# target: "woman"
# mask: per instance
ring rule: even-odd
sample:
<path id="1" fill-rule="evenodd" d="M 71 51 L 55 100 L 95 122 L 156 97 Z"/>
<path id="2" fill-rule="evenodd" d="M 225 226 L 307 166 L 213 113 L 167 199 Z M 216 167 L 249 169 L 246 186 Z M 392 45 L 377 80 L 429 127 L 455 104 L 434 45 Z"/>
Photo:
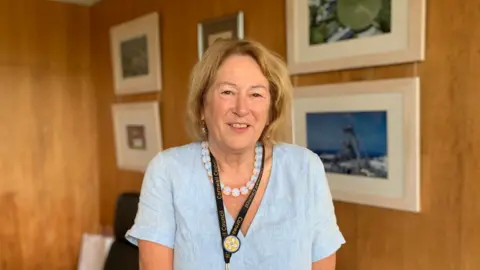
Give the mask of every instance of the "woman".
<path id="1" fill-rule="evenodd" d="M 146 270 L 218 270 L 222 269 L 277 270 L 300 270 L 304 269 L 325 270 L 335 269 L 335 252 L 345 241 L 337 226 L 331 197 L 323 166 L 318 156 L 306 148 L 279 142 L 280 135 L 286 132 L 286 122 L 292 95 L 292 87 L 285 65 L 278 57 L 256 42 L 244 40 L 238 41 L 216 41 L 210 46 L 192 72 L 188 105 L 188 123 L 196 142 L 162 151 L 153 159 L 146 170 L 135 224 L 126 235 L 128 240 L 139 246 L 141 269 Z"/>

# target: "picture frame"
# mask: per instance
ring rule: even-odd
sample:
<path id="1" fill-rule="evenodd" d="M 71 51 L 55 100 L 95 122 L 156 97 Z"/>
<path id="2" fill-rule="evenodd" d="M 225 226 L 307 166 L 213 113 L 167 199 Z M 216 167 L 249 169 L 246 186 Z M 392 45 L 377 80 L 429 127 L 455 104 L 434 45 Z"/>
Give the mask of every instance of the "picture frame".
<path id="1" fill-rule="evenodd" d="M 112 27 L 110 32 L 111 59 L 113 70 L 114 88 L 115 94 L 120 95 L 148 93 L 161 91 L 162 87 L 162 81 L 161 52 L 159 26 L 159 17 L 157 13 L 152 12 Z"/>
<path id="2" fill-rule="evenodd" d="M 144 172 L 148 164 L 158 152 L 163 151 L 161 121 L 158 102 L 154 101 L 148 102 L 124 103 L 114 103 L 111 108 L 112 114 L 117 167 L 124 170 Z"/>
<path id="3" fill-rule="evenodd" d="M 420 132 L 419 77 L 392 79 L 309 86 L 295 88 L 294 101 L 292 108 L 292 143 L 306 147 L 318 155 L 323 165 L 334 200 L 413 212 L 420 212 Z"/>
<path id="4" fill-rule="evenodd" d="M 423 61 L 425 57 L 426 0 L 410 0 L 396 1 L 392 0 L 356 1 L 334 0 L 286 0 L 287 48 L 287 64 L 292 75 L 331 71 Z"/>
<path id="5" fill-rule="evenodd" d="M 238 11 L 238 12 L 224 16 L 207 20 L 202 21 L 197 24 L 197 40 L 198 56 L 201 60 L 202 55 L 211 44 L 216 40 L 220 38 L 229 39 L 244 39 L 244 15 L 243 11 Z"/>

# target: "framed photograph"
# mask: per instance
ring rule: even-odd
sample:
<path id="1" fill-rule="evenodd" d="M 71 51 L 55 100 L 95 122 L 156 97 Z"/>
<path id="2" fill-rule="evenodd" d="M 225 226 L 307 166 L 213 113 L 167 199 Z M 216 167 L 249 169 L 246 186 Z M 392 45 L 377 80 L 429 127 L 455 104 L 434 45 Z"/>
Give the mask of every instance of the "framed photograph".
<path id="1" fill-rule="evenodd" d="M 151 13 L 135 19 L 110 28 L 111 50 L 111 54 L 113 69 L 115 93 L 119 95 L 126 94 L 137 94 L 149 92 L 161 91 L 162 85 L 161 53 L 160 50 L 159 19 L 157 13 Z"/>
<path id="2" fill-rule="evenodd" d="M 404 0 L 400 1 L 386 0 L 286 0 L 287 22 L 287 60 L 290 72 L 294 74 L 310 73 L 404 63 L 424 60 L 425 54 L 425 40 L 426 0 Z"/>
<path id="3" fill-rule="evenodd" d="M 244 15 L 242 11 L 237 12 L 237 13 L 218 18 L 208 20 L 198 23 L 197 27 L 198 45 L 198 52 L 199 60 L 203 54 L 210 45 L 218 39 L 244 39 Z"/>
<path id="4" fill-rule="evenodd" d="M 150 161 L 158 152 L 162 151 L 162 137 L 159 107 L 157 102 L 141 102 L 137 103 L 118 103 L 112 105 L 112 111 L 115 142 L 117 166 L 121 169 L 143 172 Z"/>
<path id="5" fill-rule="evenodd" d="M 415 212 L 420 212 L 420 137 L 419 78 L 394 79 L 302 87 L 296 89 L 292 115 L 293 143 L 306 147 L 318 155 L 324 166 L 332 193 L 335 200 Z"/>

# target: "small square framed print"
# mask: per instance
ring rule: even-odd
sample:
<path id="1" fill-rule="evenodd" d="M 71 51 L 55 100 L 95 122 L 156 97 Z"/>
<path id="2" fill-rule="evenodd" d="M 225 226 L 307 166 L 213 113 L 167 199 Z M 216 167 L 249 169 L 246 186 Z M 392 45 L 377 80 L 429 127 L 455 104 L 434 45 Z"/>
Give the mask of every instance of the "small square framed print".
<path id="1" fill-rule="evenodd" d="M 240 11 L 234 14 L 208 20 L 203 21 L 199 23 L 197 27 L 198 33 L 198 55 L 200 59 L 203 54 L 210 45 L 218 39 L 244 39 L 244 15 L 242 11 Z"/>
<path id="2" fill-rule="evenodd" d="M 143 172 L 150 161 L 156 154 L 162 150 L 162 139 L 160 115 L 158 102 L 123 103 L 119 103 L 112 105 L 112 111 L 117 165 L 119 169 L 138 171 Z"/>

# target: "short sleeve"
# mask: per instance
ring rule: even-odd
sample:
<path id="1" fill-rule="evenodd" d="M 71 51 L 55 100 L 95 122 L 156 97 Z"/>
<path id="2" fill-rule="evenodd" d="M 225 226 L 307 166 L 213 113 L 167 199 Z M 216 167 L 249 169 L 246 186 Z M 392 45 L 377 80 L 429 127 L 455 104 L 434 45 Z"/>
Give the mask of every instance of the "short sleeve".
<path id="1" fill-rule="evenodd" d="M 324 165 L 316 153 L 311 152 L 309 155 L 309 169 L 313 194 L 313 199 L 312 203 L 313 207 L 313 229 L 312 252 L 312 262 L 314 262 L 329 256 L 337 251 L 345 241 L 345 240 L 338 226 L 331 194 L 325 172 Z"/>
<path id="2" fill-rule="evenodd" d="M 138 240 L 146 240 L 160 244 L 172 248 L 174 247 L 176 226 L 173 202 L 173 191 L 171 178 L 167 174 L 165 162 L 165 158 L 160 153 L 148 165 L 145 173 L 141 189 L 137 213 L 135 219 L 134 224 L 126 234 L 125 236 L 127 240 L 138 246 Z"/>

